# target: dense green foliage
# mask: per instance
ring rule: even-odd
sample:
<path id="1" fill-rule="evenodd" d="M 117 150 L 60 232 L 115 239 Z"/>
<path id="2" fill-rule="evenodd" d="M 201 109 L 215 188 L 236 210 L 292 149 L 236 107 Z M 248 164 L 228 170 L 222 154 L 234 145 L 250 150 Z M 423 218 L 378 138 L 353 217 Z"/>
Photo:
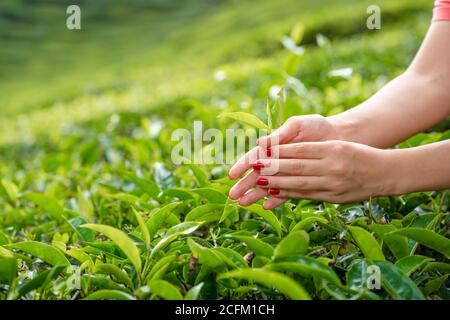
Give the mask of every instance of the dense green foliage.
<path id="1" fill-rule="evenodd" d="M 86 16 L 82 31 L 75 35 L 57 25 L 62 1 L 10 1 L 0 3 L 0 37 L 7 46 L 0 47 L 0 96 L 2 101 L 0 148 L 0 299 L 378 299 L 448 299 L 450 242 L 449 237 L 450 194 L 446 191 L 374 199 L 363 203 L 339 205 L 302 200 L 290 202 L 270 212 L 258 204 L 243 208 L 226 198 L 232 183 L 226 176 L 227 166 L 172 165 L 170 156 L 173 145 L 169 135 L 177 128 L 192 129 L 193 120 L 202 120 L 206 127 L 225 129 L 249 124 L 217 115 L 227 111 L 252 113 L 273 128 L 292 115 L 319 113 L 325 115 L 338 113 L 363 101 L 406 67 L 420 44 L 429 23 L 431 8 L 430 1 L 381 1 L 385 18 L 382 31 L 365 30 L 367 1 L 192 1 L 129 1 L 127 8 L 115 1 L 82 2 Z M 410 147 L 450 138 L 448 121 L 397 146 Z M 382 289 L 367 290 L 368 266 L 377 265 L 382 272 Z M 266 104 L 271 87 L 286 87 L 287 97 L 281 112 L 275 96 L 268 100 L 275 107 L 267 113 Z M 287 35 L 296 46 L 302 43 L 306 52 L 300 56 L 292 46 L 283 47 L 279 40 Z M 353 72 L 340 75 L 330 71 L 351 67 Z"/>

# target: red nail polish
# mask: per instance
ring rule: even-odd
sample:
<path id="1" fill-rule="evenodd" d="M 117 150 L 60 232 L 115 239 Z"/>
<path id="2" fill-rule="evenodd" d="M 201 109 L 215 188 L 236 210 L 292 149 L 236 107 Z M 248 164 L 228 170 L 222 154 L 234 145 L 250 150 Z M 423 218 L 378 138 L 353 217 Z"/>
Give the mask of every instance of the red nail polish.
<path id="1" fill-rule="evenodd" d="M 271 157 L 272 155 L 272 150 L 269 146 L 269 148 L 267 148 L 266 153 L 267 157 Z"/>
<path id="2" fill-rule="evenodd" d="M 258 185 L 263 186 L 267 186 L 269 183 L 268 179 L 264 178 L 260 177 L 262 178 L 258 178 L 256 182 L 257 184 Z"/>
<path id="3" fill-rule="evenodd" d="M 256 163 L 252 165 L 252 166 L 255 171 L 260 171 L 263 167 L 264 169 L 264 164 L 263 164 L 260 162 L 256 162 Z"/>
<path id="4" fill-rule="evenodd" d="M 277 195 L 281 192 L 279 191 L 281 190 L 273 188 L 269 188 L 268 191 L 269 194 L 272 195 Z"/>

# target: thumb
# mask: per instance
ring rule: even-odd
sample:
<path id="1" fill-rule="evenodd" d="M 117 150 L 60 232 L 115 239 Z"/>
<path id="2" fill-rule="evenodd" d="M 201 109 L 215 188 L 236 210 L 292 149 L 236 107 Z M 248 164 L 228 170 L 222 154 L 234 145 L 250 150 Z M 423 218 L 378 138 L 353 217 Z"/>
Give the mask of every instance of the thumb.
<path id="1" fill-rule="evenodd" d="M 287 143 L 293 139 L 298 133 L 296 129 L 298 122 L 298 120 L 296 124 L 291 120 L 287 120 L 283 125 L 267 136 L 261 137 L 257 140 L 257 144 L 261 147 L 265 148 L 273 146 Z"/>

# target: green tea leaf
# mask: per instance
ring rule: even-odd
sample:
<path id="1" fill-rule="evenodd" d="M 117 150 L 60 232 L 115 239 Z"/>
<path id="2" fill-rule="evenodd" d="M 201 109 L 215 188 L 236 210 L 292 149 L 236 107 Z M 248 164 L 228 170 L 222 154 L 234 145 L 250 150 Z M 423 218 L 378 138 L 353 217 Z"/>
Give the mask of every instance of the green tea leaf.
<path id="1" fill-rule="evenodd" d="M 143 192 L 147 193 L 150 197 L 155 198 L 157 198 L 160 192 L 160 188 L 159 188 L 158 184 L 153 181 L 148 179 L 144 179 L 139 177 L 135 174 L 131 172 L 127 172 L 124 174 L 126 178 L 134 182 Z"/>
<path id="2" fill-rule="evenodd" d="M 291 232 L 299 230 L 303 230 L 307 231 L 312 227 L 313 223 L 320 222 L 324 224 L 328 223 L 328 220 L 325 218 L 321 216 L 310 216 L 312 217 L 307 217 L 299 222 L 292 228 Z"/>
<path id="3" fill-rule="evenodd" d="M 151 292 L 156 295 L 166 300 L 181 300 L 184 298 L 183 297 L 179 291 L 175 286 L 168 282 L 163 280 L 152 280 L 149 284 Z"/>
<path id="4" fill-rule="evenodd" d="M 234 202 L 229 198 L 228 198 L 225 204 L 219 223 L 221 223 L 234 214 L 234 216 L 240 217 L 238 215 L 238 211 L 236 203 Z"/>
<path id="5" fill-rule="evenodd" d="M 218 276 L 218 279 L 235 278 L 241 279 L 243 280 L 252 281 L 267 287 L 276 289 L 291 299 L 296 300 L 309 300 L 310 298 L 309 294 L 296 282 L 290 278 L 285 275 L 272 271 L 263 270 L 259 269 L 243 269 L 239 270 L 236 270 L 225 273 Z"/>
<path id="6" fill-rule="evenodd" d="M 211 188 L 199 188 L 198 189 L 194 189 L 191 191 L 195 193 L 206 199 L 211 203 L 216 204 L 225 204 L 228 198 L 226 195 L 219 191 Z"/>
<path id="7" fill-rule="evenodd" d="M 167 230 L 166 234 L 169 235 L 177 233 L 188 234 L 192 233 L 198 229 L 203 223 L 202 222 L 198 222 L 192 221 L 193 222 L 187 221 L 189 222 L 184 222 L 171 227 L 171 228 Z"/>
<path id="8" fill-rule="evenodd" d="M 275 123 L 273 113 L 272 115 L 273 111 L 272 108 L 270 104 L 270 100 L 268 99 L 267 98 L 266 104 L 266 108 L 267 124 L 268 126 L 271 130 L 275 128 Z"/>
<path id="9" fill-rule="evenodd" d="M 204 283 L 202 282 L 192 287 L 186 294 L 184 299 L 187 300 L 197 300 L 203 287 Z"/>
<path id="10" fill-rule="evenodd" d="M 196 179 L 199 186 L 199 187 L 204 188 L 208 186 L 209 184 L 209 176 L 205 170 L 203 170 L 200 166 L 193 164 L 189 164 L 189 167 L 190 169 L 193 173 Z"/>
<path id="11" fill-rule="evenodd" d="M 131 262 L 135 267 L 138 273 L 141 271 L 141 260 L 139 250 L 132 240 L 122 231 L 117 229 L 110 226 L 98 224 L 86 224 L 81 227 L 90 229 L 103 234 L 114 242 L 125 254 Z"/>
<path id="12" fill-rule="evenodd" d="M 64 211 L 57 201 L 57 200 L 49 196 L 40 193 L 36 193 L 32 192 L 34 193 L 29 193 L 25 195 L 26 199 L 32 202 L 43 210 L 49 213 L 53 218 L 58 219 L 62 216 L 64 215 Z"/>
<path id="13" fill-rule="evenodd" d="M 235 120 L 246 124 L 255 128 L 270 131 L 270 128 L 262 121 L 254 115 L 249 113 L 241 112 L 225 112 L 220 114 L 219 114 L 218 118 L 227 118 Z"/>
<path id="14" fill-rule="evenodd" d="M 95 266 L 94 271 L 96 273 L 109 275 L 114 277 L 115 280 L 128 286 L 132 288 L 134 286 L 133 285 L 128 275 L 117 266 L 113 264 L 99 264 Z"/>
<path id="15" fill-rule="evenodd" d="M 9 243 L 11 242 L 8 236 L 0 230 L 0 245 L 10 244 Z"/>
<path id="16" fill-rule="evenodd" d="M 443 254 L 447 257 L 450 257 L 450 240 L 432 231 L 424 229 L 418 228 L 405 228 L 389 233 L 389 235 L 399 235 L 404 236 L 416 241 L 421 244 L 432 249 L 437 251 Z"/>
<path id="17" fill-rule="evenodd" d="M 10 251 L 5 248 L 4 249 L 1 245 L 0 248 L 0 258 L 13 258 L 14 256 L 13 252 Z"/>
<path id="18" fill-rule="evenodd" d="M 70 265 L 70 263 L 61 251 L 50 245 L 45 243 L 34 241 L 27 241 L 23 242 L 15 243 L 8 246 L 15 248 L 30 254 L 41 259 L 49 264 L 54 266 L 61 265 L 65 266 Z"/>
<path id="19" fill-rule="evenodd" d="M 450 273 L 450 265 L 449 263 L 437 262 L 433 262 L 431 263 L 430 263 L 426 266 L 423 268 L 423 272 L 427 272 L 432 271 L 439 270 L 446 273 Z"/>
<path id="20" fill-rule="evenodd" d="M 405 237 L 393 235 L 389 234 L 397 229 L 394 225 L 389 225 L 373 224 L 369 226 L 369 229 L 377 234 L 384 242 L 397 259 L 401 259 L 402 258 L 410 255 L 410 248 L 407 240 Z"/>
<path id="21" fill-rule="evenodd" d="M 91 219 L 94 215 L 94 207 L 90 199 L 82 192 L 81 188 L 78 187 L 78 196 L 79 212 L 80 216 L 86 219 Z"/>
<path id="22" fill-rule="evenodd" d="M 146 223 L 151 239 L 153 239 L 157 232 L 159 228 L 169 216 L 175 208 L 179 206 L 182 202 L 174 202 L 166 205 L 162 207 L 151 213 L 149 218 L 147 219 Z"/>
<path id="23" fill-rule="evenodd" d="M 1 258 L 0 256 L 0 284 L 3 283 L 10 284 L 15 277 L 16 277 L 17 269 L 17 260 L 13 258 Z"/>
<path id="24" fill-rule="evenodd" d="M 303 40 L 305 29 L 303 24 L 301 23 L 296 23 L 292 29 L 291 32 L 290 36 L 296 44 L 300 44 Z"/>
<path id="25" fill-rule="evenodd" d="M 95 292 L 92 293 L 85 298 L 85 300 L 135 300 L 135 298 L 131 295 L 125 292 L 117 290 L 103 289 L 105 290 L 99 290 Z"/>
<path id="26" fill-rule="evenodd" d="M 262 206 L 257 204 L 254 204 L 243 208 L 261 217 L 269 223 L 275 230 L 280 236 L 282 232 L 281 228 L 281 225 L 279 221 L 273 212 L 269 210 L 265 210 Z"/>
<path id="27" fill-rule="evenodd" d="M 89 283 L 92 288 L 102 289 L 115 290 L 122 291 L 127 289 L 123 287 L 116 282 L 106 277 L 89 274 L 85 274 L 84 276 L 83 274 L 83 280 L 87 279 Z"/>
<path id="28" fill-rule="evenodd" d="M 87 223 L 86 219 L 85 219 L 81 217 L 77 217 L 67 221 L 68 223 L 79 236 L 83 241 L 92 242 L 95 240 L 95 234 L 92 230 L 86 229 L 81 227 L 82 225 Z"/>
<path id="29" fill-rule="evenodd" d="M 72 247 L 72 248 L 69 249 L 65 251 L 66 255 L 67 255 L 77 260 L 82 263 L 83 263 L 86 261 L 90 261 L 91 259 L 89 255 L 82 250 L 81 249 Z"/>
<path id="30" fill-rule="evenodd" d="M 274 254 L 275 257 L 289 256 L 290 255 L 298 254 L 302 255 L 307 253 L 309 244 L 309 234 L 302 230 L 292 232 L 282 239 L 275 249 Z"/>
<path id="31" fill-rule="evenodd" d="M 172 262 L 176 261 L 177 258 L 176 255 L 168 255 L 158 260 L 153 266 L 147 278 L 150 280 L 156 279 L 160 276 L 164 275 L 165 271 Z"/>
<path id="32" fill-rule="evenodd" d="M 353 226 L 348 226 L 348 230 L 349 229 L 353 238 L 358 245 L 361 250 L 366 258 L 373 261 L 381 260 L 385 260 L 385 258 L 380 247 L 378 243 L 369 232 L 362 228 Z"/>
<path id="33" fill-rule="evenodd" d="M 185 220 L 186 221 L 203 221 L 207 223 L 219 220 L 222 215 L 221 212 L 224 208 L 224 204 L 206 204 L 197 207 L 193 209 L 186 215 Z"/>
<path id="34" fill-rule="evenodd" d="M 395 264 L 397 268 L 408 276 L 409 276 L 415 271 L 419 268 L 425 263 L 432 261 L 434 259 L 423 256 L 418 255 L 414 255 L 412 256 L 408 256 L 401 259 L 396 262 Z"/>
<path id="35" fill-rule="evenodd" d="M 284 271 L 297 272 L 303 275 L 307 275 L 325 279 L 334 284 L 338 286 L 342 286 L 340 279 L 332 269 L 321 262 L 313 258 L 299 255 L 291 255 L 289 256 L 277 257 L 266 267 L 274 269 Z"/>
<path id="36" fill-rule="evenodd" d="M 6 179 L 1 179 L 0 182 L 0 188 L 3 188 L 6 194 L 10 201 L 14 202 L 17 200 L 19 192 L 19 188 L 11 181 Z"/>
<path id="37" fill-rule="evenodd" d="M 195 201 L 195 197 L 192 194 L 189 189 L 183 188 L 171 188 L 163 191 L 162 195 L 163 197 L 165 196 L 182 200 L 189 201 Z"/>
<path id="38" fill-rule="evenodd" d="M 214 268 L 218 268 L 222 266 L 224 262 L 223 261 L 217 253 L 210 249 L 202 246 L 197 243 L 193 240 L 189 238 L 187 242 L 192 253 L 195 256 L 199 259 L 199 263 L 214 269 Z"/>
<path id="39" fill-rule="evenodd" d="M 406 300 L 421 300 L 425 299 L 425 298 L 421 291 L 411 279 L 397 268 L 395 265 L 387 261 L 376 261 L 375 264 L 380 268 L 382 285 L 391 296 L 391 297 L 395 299 Z"/>
<path id="40" fill-rule="evenodd" d="M 233 268 L 246 268 L 248 267 L 247 263 L 241 255 L 237 252 L 229 248 L 218 247 L 216 248 L 210 249 L 212 250 L 219 254 L 220 258 L 229 266 Z"/>
<path id="41" fill-rule="evenodd" d="M 446 281 L 449 276 L 449 274 L 446 274 L 442 276 L 431 280 L 426 283 L 423 289 L 423 292 L 427 295 L 429 295 L 434 292 L 438 290 L 444 285 Z"/>
<path id="42" fill-rule="evenodd" d="M 369 275 L 367 271 L 368 267 L 368 263 L 363 259 L 355 259 L 351 264 L 346 273 L 346 279 L 347 287 L 352 290 L 358 291 L 362 290 L 367 289 L 367 283 Z"/>
<path id="43" fill-rule="evenodd" d="M 187 227 L 182 227 L 181 226 L 180 231 L 174 233 L 173 229 L 170 233 L 168 231 L 166 235 L 165 237 L 164 237 L 156 244 L 151 253 L 151 257 L 152 256 L 157 252 L 167 246 L 181 235 L 187 235 L 197 230 L 201 223 L 197 223 L 196 225 Z"/>
<path id="44" fill-rule="evenodd" d="M 132 208 L 133 212 L 136 218 L 141 231 L 141 233 L 144 239 L 144 241 L 147 247 L 149 247 L 150 246 L 151 238 L 149 231 L 145 222 L 140 213 L 133 207 Z"/>
<path id="45" fill-rule="evenodd" d="M 14 295 L 14 299 L 17 299 L 25 295 L 30 292 L 44 287 L 51 281 L 57 277 L 63 270 L 64 266 L 59 265 L 55 266 L 50 270 L 45 271 L 40 273 L 32 279 L 19 286 L 17 290 Z"/>
<path id="46" fill-rule="evenodd" d="M 249 248 L 257 255 L 265 256 L 266 257 L 270 258 L 274 255 L 274 251 L 273 247 L 266 243 L 260 240 L 250 236 L 244 236 L 234 235 L 232 234 L 227 236 L 230 238 L 235 239 L 246 243 Z"/>

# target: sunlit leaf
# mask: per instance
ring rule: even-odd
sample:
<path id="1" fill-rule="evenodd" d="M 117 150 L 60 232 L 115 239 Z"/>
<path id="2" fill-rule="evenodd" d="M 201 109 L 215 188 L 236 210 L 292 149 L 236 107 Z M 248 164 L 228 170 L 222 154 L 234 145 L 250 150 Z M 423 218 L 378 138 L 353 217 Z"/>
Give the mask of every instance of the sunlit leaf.
<path id="1" fill-rule="evenodd" d="M 243 112 L 224 112 L 219 115 L 218 118 L 227 118 L 235 120 L 246 124 L 255 128 L 270 131 L 270 129 L 265 123 L 255 116 L 255 115 Z"/>
<path id="2" fill-rule="evenodd" d="M 303 230 L 297 230 L 299 231 L 294 231 L 282 239 L 275 249 L 274 254 L 275 257 L 279 257 L 288 256 L 296 254 L 302 255 L 307 253 L 309 244 L 309 235 Z"/>
<path id="3" fill-rule="evenodd" d="M 292 255 L 279 257 L 274 258 L 273 262 L 267 267 L 271 268 L 275 268 L 276 270 L 285 271 L 297 272 L 303 275 L 313 276 L 325 279 L 338 286 L 342 286 L 340 279 L 332 269 L 317 260 L 310 257 L 298 255 Z"/>
<path id="4" fill-rule="evenodd" d="M 197 285 L 192 287 L 186 294 L 185 296 L 185 300 L 197 300 L 200 294 L 202 288 L 204 284 L 203 282 L 202 282 Z"/>
<path id="5" fill-rule="evenodd" d="M 102 290 L 99 290 L 95 292 L 92 293 L 85 298 L 85 300 L 135 300 L 135 298 L 131 295 L 125 292 L 117 290 L 113 290 L 106 289 Z"/>
<path id="6" fill-rule="evenodd" d="M 166 300 L 181 300 L 184 298 L 183 297 L 179 291 L 175 286 L 168 282 L 163 280 L 152 280 L 149 284 L 151 292 L 156 295 Z"/>
<path id="7" fill-rule="evenodd" d="M 11 247 L 23 251 L 41 259 L 46 262 L 54 266 L 61 265 L 70 265 L 70 263 L 61 251 L 50 245 L 45 243 L 34 241 L 24 241 L 26 242 L 21 242 L 8 245 Z"/>
<path id="8" fill-rule="evenodd" d="M 129 287 L 133 287 L 133 285 L 128 275 L 117 266 L 113 264 L 99 264 L 95 266 L 94 272 L 97 273 L 102 274 L 106 274 L 112 276 L 118 281 L 129 286 Z"/>
<path id="9" fill-rule="evenodd" d="M 94 207 L 91 201 L 79 187 L 78 189 L 78 195 L 79 213 L 81 217 L 88 219 L 92 218 L 94 215 Z"/>
<path id="10" fill-rule="evenodd" d="M 151 237 L 149 231 L 145 222 L 140 213 L 133 207 L 132 208 L 133 212 L 137 220 L 146 245 L 148 248 L 150 245 Z"/>
<path id="11" fill-rule="evenodd" d="M 273 212 L 269 210 L 265 210 L 262 206 L 257 204 L 254 204 L 243 208 L 259 216 L 268 222 L 275 230 L 280 236 L 282 231 L 281 229 L 281 225 L 279 221 Z"/>
<path id="12" fill-rule="evenodd" d="M 219 191 L 215 189 L 209 188 L 199 188 L 197 189 L 193 189 L 192 192 L 193 192 L 208 200 L 210 203 L 219 204 L 225 204 L 228 198 L 226 195 Z"/>
<path id="13" fill-rule="evenodd" d="M 151 213 L 149 217 L 146 222 L 146 223 L 151 239 L 153 239 L 156 234 L 158 229 L 164 222 L 169 216 L 175 208 L 179 206 L 182 202 L 174 202 L 166 205 L 162 207 Z"/>
<path id="14" fill-rule="evenodd" d="M 223 265 L 223 261 L 217 253 L 212 250 L 208 248 L 206 248 L 200 245 L 193 240 L 192 239 L 188 239 L 188 244 L 191 250 L 192 254 L 198 258 L 200 264 L 213 268 L 217 268 Z"/>
<path id="15" fill-rule="evenodd" d="M 15 278 L 17 270 L 17 260 L 12 258 L 1 258 L 0 256 L 0 284 L 4 283 L 8 284 Z"/>
<path id="16" fill-rule="evenodd" d="M 425 299 L 424 295 L 413 281 L 405 274 L 401 271 L 393 264 L 387 261 L 378 261 L 374 263 L 380 268 L 382 285 L 386 290 L 394 299 L 415 300 L 421 300 Z"/>
<path id="17" fill-rule="evenodd" d="M 360 248 L 366 258 L 373 261 L 381 260 L 385 260 L 385 258 L 380 247 L 378 243 L 369 232 L 362 228 L 353 226 L 348 226 L 353 238 Z"/>
<path id="18" fill-rule="evenodd" d="M 389 233 L 389 235 L 399 235 L 404 236 L 416 241 L 421 244 L 425 246 L 435 250 L 443 254 L 448 257 L 450 257 L 450 240 L 432 231 L 420 228 L 405 228 Z"/>
<path id="19" fill-rule="evenodd" d="M 1 179 L 0 182 L 0 188 L 3 188 L 4 192 L 9 199 L 10 201 L 14 202 L 16 201 L 18 197 L 19 189 L 12 181 L 5 179 Z M 1 196 L 1 192 L 0 194 Z"/>
<path id="20" fill-rule="evenodd" d="M 141 260 L 139 250 L 132 240 L 122 231 L 117 229 L 110 226 L 97 224 L 86 224 L 81 227 L 90 229 L 99 232 L 103 234 L 110 239 L 123 251 L 130 261 L 135 267 L 138 272 L 142 271 L 141 270 Z"/>
<path id="21" fill-rule="evenodd" d="M 228 237 L 234 239 L 244 242 L 256 255 L 259 255 L 264 256 L 269 258 L 273 256 L 274 252 L 274 251 L 273 247 L 266 243 L 260 240 L 250 236 L 244 236 L 234 235 L 232 234 Z"/>
<path id="22" fill-rule="evenodd" d="M 43 210 L 47 212 L 54 218 L 59 219 L 63 214 L 64 216 L 64 211 L 57 201 L 57 200 L 52 197 L 40 193 L 36 193 L 32 192 L 34 193 L 29 193 L 25 195 L 25 198 L 35 204 Z"/>
<path id="23" fill-rule="evenodd" d="M 276 289 L 291 299 L 296 300 L 309 300 L 310 298 L 309 294 L 296 282 L 288 277 L 282 274 L 273 271 L 269 271 L 257 269 L 243 269 L 232 271 L 219 275 L 218 279 L 231 278 L 236 278 L 249 281 L 252 281 L 267 287 Z"/>
<path id="24" fill-rule="evenodd" d="M 398 269 L 404 273 L 409 276 L 424 264 L 433 260 L 434 259 L 430 258 L 424 256 L 415 255 L 411 256 L 407 256 L 397 261 L 395 264 Z"/>

